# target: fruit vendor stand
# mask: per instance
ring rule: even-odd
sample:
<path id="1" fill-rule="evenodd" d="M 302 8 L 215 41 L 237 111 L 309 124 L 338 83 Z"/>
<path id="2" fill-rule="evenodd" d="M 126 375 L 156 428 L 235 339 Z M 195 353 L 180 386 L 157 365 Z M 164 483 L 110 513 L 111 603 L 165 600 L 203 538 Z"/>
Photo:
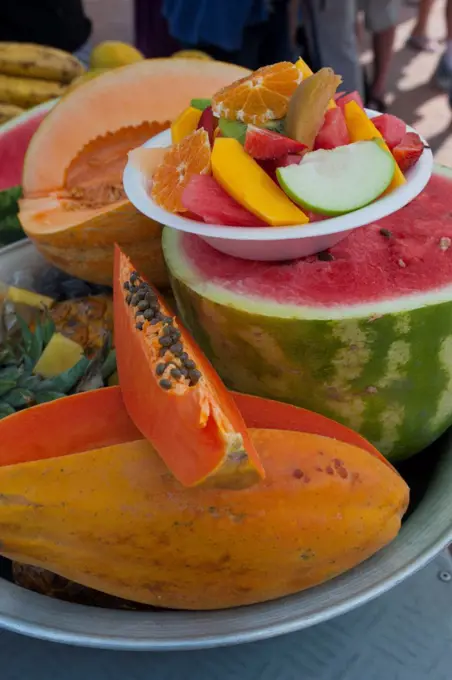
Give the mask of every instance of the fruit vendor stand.
<path id="1" fill-rule="evenodd" d="M 39 90 L 39 100 L 25 98 L 0 131 L 0 209 L 0 343 L 0 650 L 7 677 L 49 677 L 52 669 L 67 669 L 68 677 L 106 677 L 293 678 L 390 680 L 450 677 L 451 605 L 452 371 L 451 367 L 452 227 L 449 202 L 452 172 L 434 165 L 430 146 L 401 119 L 365 109 L 358 94 L 340 92 L 341 78 L 327 67 L 314 73 L 302 59 L 272 65 L 254 72 L 207 58 L 143 60 L 140 54 L 111 43 L 102 46 L 89 73 L 64 53 L 5 45 L 3 63 L 8 92 Z M 43 82 L 61 83 L 60 102 L 48 101 Z"/>

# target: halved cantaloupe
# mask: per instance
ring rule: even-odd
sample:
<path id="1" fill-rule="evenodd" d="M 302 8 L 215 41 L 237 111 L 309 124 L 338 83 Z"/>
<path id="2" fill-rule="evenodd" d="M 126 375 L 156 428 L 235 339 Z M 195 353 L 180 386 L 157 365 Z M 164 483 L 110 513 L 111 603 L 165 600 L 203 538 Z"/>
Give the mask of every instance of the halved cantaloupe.
<path id="1" fill-rule="evenodd" d="M 222 62 L 167 59 L 154 59 L 141 62 L 102 74 L 66 95 L 48 115 L 33 138 L 26 154 L 23 177 L 23 195 L 19 216 L 24 230 L 47 259 L 66 272 L 95 283 L 112 284 L 113 254 L 115 241 L 155 286 L 165 286 L 168 281 L 161 249 L 161 225 L 140 214 L 125 197 L 122 185 L 122 174 L 129 151 L 169 126 L 172 120 L 187 106 L 193 97 L 210 97 L 217 90 L 248 73 L 246 69 Z"/>

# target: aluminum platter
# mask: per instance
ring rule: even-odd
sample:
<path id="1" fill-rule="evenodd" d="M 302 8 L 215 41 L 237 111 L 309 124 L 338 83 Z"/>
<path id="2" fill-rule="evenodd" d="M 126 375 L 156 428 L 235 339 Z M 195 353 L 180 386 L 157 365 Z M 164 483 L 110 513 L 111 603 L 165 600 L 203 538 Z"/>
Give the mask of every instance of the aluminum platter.
<path id="1" fill-rule="evenodd" d="M 18 587 L 7 579 L 6 561 L 0 558 L 0 571 L 6 578 L 0 578 L 0 626 L 13 631 L 47 640 L 84 646 L 125 650 L 181 650 L 222 646 L 264 639 L 309 627 L 336 617 L 383 594 L 424 566 L 452 540 L 452 433 L 448 432 L 431 447 L 400 468 L 412 489 L 412 504 L 399 537 L 387 548 L 355 569 L 323 585 L 292 596 L 264 604 L 216 612 L 190 612 L 178 611 L 132 612 L 86 607 L 52 599 Z M 25 241 L 0 250 L 0 281 L 11 281 L 19 269 L 25 269 L 30 276 L 47 266 L 29 241 Z"/>

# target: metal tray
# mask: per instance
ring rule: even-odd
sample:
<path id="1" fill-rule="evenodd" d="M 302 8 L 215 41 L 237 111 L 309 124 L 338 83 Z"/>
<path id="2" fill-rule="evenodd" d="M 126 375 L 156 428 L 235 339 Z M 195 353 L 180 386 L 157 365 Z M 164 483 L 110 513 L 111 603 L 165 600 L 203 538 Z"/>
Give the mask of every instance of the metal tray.
<path id="1" fill-rule="evenodd" d="M 24 590 L 0 578 L 0 625 L 10 630 L 48 640 L 92 647 L 128 650 L 177 650 L 216 647 L 259 640 L 309 627 L 347 612 L 383 594 L 424 566 L 452 540 L 452 513 L 450 499 L 452 495 L 452 432 L 448 432 L 431 447 L 404 465 L 402 471 L 412 489 L 412 506 L 398 538 L 387 548 L 355 569 L 323 585 L 298 594 L 268 603 L 223 611 L 205 612 L 168 611 L 164 612 L 130 612 L 93 608 L 61 602 Z M 31 244 L 26 241 L 0 250 L 0 280 L 8 281 L 18 269 L 25 266 L 32 273 L 46 265 Z"/>

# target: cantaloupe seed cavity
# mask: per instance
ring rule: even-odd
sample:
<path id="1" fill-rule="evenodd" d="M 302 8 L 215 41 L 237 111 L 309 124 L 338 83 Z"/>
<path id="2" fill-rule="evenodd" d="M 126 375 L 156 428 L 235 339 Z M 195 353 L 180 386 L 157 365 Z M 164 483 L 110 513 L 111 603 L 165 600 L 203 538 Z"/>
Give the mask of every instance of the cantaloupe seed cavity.
<path id="1" fill-rule="evenodd" d="M 127 155 L 129 151 L 141 145 L 152 137 L 166 129 L 170 126 L 170 122 L 145 121 L 139 126 L 128 126 L 89 141 L 74 158 L 70 163 L 65 174 L 63 197 L 68 199 L 64 204 L 65 210 L 97 209 L 126 199 L 122 184 L 122 176 L 127 160 Z"/>

